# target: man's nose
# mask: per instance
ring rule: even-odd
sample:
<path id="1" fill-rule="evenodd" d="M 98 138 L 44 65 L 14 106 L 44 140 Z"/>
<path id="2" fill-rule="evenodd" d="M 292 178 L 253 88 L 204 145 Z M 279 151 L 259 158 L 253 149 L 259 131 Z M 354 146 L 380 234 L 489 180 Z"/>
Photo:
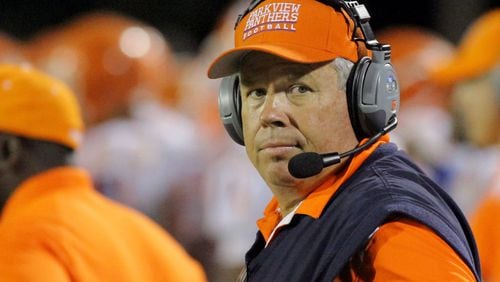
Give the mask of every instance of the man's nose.
<path id="1" fill-rule="evenodd" d="M 286 125 L 289 121 L 288 116 L 288 111 L 289 105 L 286 93 L 283 91 L 277 93 L 273 92 L 267 94 L 265 99 L 260 117 L 261 123 L 265 126 L 276 126 L 281 127 Z"/>

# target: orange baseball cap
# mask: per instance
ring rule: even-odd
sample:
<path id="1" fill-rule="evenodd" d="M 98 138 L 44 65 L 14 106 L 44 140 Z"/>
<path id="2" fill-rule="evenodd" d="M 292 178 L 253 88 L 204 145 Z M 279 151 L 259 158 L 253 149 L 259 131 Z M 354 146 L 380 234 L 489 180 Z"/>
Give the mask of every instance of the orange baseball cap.
<path id="1" fill-rule="evenodd" d="M 235 48 L 225 52 L 215 59 L 209 68 L 208 73 L 208 78 L 219 78 L 238 72 L 240 60 L 251 51 L 258 51 L 267 53 L 300 63 L 314 63 L 332 60 L 337 57 L 342 57 L 354 62 L 358 60 L 358 45 L 351 40 L 353 33 L 350 22 L 343 13 L 315 0 L 270 0 L 263 1 L 243 17 L 237 26 L 234 35 Z"/>
<path id="2" fill-rule="evenodd" d="M 468 79 L 474 78 L 488 72 L 500 63 L 500 8 L 498 8 L 487 12 L 471 24 L 462 38 L 460 42 L 456 53 L 451 60 L 444 64 L 437 66 L 432 73 L 433 80 L 444 85 L 448 85 Z"/>
<path id="3" fill-rule="evenodd" d="M 83 130 L 83 121 L 80 114 L 80 109 L 76 98 L 69 88 L 61 82 L 35 69 L 29 65 L 0 65 L 0 131 L 35 139 L 56 142 L 74 148 L 78 147 L 82 138 Z"/>

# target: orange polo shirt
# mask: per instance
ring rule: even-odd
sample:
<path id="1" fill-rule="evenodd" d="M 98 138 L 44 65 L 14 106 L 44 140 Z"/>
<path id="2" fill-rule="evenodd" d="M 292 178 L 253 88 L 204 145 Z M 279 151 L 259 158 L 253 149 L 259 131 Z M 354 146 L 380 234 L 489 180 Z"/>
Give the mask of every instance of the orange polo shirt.
<path id="1" fill-rule="evenodd" d="M 61 281 L 82 281 L 86 282 L 101 281 L 112 282 L 141 281 L 207 281 L 204 272 L 200 264 L 191 258 L 177 242 L 159 226 L 145 216 L 106 198 L 94 190 L 89 176 L 85 171 L 71 167 L 62 167 L 53 169 L 35 176 L 22 183 L 7 202 L 0 219 L 0 281 L 5 282 L 44 281 L 56 282 Z"/>
<path id="2" fill-rule="evenodd" d="M 378 229 L 368 244 L 364 256 L 371 258 L 369 266 L 363 265 L 363 269 L 371 269 L 375 271 L 374 281 L 440 281 L 476 281 L 473 273 L 466 264 L 451 247 L 429 228 L 415 221 L 405 219 L 397 221 L 390 222 L 383 225 Z M 352 175 L 378 146 L 389 141 L 387 134 L 374 144 L 354 157 L 343 171 L 333 176 L 315 190 L 302 201 L 294 214 L 302 214 L 315 218 L 319 218 L 327 203 L 340 186 Z M 273 198 L 264 211 L 264 217 L 257 222 L 258 227 L 267 242 L 273 231 L 282 218 L 279 212 L 277 199 Z M 352 269 L 351 274 L 353 281 L 363 281 L 363 277 L 359 277 Z"/>

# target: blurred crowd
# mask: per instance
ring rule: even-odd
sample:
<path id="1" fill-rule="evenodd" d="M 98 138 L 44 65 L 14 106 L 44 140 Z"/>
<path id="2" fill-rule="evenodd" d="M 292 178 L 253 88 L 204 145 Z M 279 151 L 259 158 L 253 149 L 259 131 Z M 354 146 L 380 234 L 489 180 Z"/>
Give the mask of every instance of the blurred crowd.
<path id="1" fill-rule="evenodd" d="M 226 10 L 213 31 L 205 39 L 196 54 L 179 56 L 172 49 L 169 42 L 157 29 L 138 20 L 116 12 L 102 11 L 84 14 L 62 25 L 42 31 L 28 41 L 21 41 L 6 33 L 0 33 L 0 63 L 30 64 L 62 80 L 75 91 L 82 107 L 86 125 L 86 135 L 74 161 L 90 171 L 100 192 L 110 198 L 142 211 L 170 232 L 205 268 L 210 281 L 234 281 L 243 265 L 245 252 L 254 240 L 256 229 L 255 224 L 272 195 L 245 155 L 244 148 L 232 142 L 226 133 L 219 118 L 217 95 L 220 81 L 205 77 L 209 62 L 218 54 L 232 46 L 234 21 L 247 3 L 240 0 Z M 464 31 L 461 41 L 455 44 L 436 32 L 415 26 L 390 26 L 376 32 L 377 40 L 392 44 L 392 61 L 400 79 L 401 103 L 398 127 L 391 136 L 392 141 L 411 154 L 422 168 L 452 196 L 471 220 L 477 235 L 485 276 L 495 277 L 494 257 L 500 261 L 500 255 L 486 252 L 496 240 L 500 243 L 500 202 L 500 39 L 500 10 L 496 9 L 483 15 Z"/>

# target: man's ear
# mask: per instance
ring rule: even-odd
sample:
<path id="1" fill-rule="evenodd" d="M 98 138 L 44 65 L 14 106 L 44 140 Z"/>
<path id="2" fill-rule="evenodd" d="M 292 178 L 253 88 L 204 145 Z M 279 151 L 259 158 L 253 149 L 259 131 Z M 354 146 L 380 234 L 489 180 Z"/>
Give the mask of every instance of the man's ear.
<path id="1" fill-rule="evenodd" d="M 19 158 L 21 153 L 21 147 L 20 140 L 16 136 L 8 135 L 4 135 L 0 134 L 0 171 L 7 169 L 13 165 Z"/>

